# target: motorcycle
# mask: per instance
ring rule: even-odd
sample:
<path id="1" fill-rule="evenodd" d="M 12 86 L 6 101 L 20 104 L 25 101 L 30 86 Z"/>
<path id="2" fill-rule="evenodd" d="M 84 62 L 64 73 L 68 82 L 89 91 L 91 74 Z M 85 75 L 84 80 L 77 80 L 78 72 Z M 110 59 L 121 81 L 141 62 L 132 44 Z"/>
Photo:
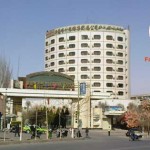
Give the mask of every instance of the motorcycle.
<path id="1" fill-rule="evenodd" d="M 142 138 L 142 134 L 139 132 L 131 132 L 129 136 L 129 140 L 135 141 L 136 140 L 140 140 Z"/>

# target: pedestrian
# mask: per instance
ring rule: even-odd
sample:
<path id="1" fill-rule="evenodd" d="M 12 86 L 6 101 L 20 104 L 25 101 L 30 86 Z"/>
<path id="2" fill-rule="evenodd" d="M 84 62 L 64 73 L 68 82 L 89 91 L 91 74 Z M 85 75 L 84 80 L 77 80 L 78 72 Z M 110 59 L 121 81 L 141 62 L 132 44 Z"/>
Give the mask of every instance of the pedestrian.
<path id="1" fill-rule="evenodd" d="M 20 133 L 19 124 L 16 124 L 15 127 L 15 138 L 18 133 L 18 137 L 20 137 Z"/>
<path id="2" fill-rule="evenodd" d="M 76 134 L 78 138 L 79 137 L 80 138 L 81 136 L 82 138 L 80 130 L 78 129 Z"/>
<path id="3" fill-rule="evenodd" d="M 90 136 L 87 134 L 89 134 L 89 130 L 87 126 L 85 130 L 86 137 Z"/>
<path id="4" fill-rule="evenodd" d="M 31 131 L 31 139 L 33 139 L 34 138 L 36 133 L 35 134 L 36 130 L 35 125 L 31 125 L 30 127 Z"/>

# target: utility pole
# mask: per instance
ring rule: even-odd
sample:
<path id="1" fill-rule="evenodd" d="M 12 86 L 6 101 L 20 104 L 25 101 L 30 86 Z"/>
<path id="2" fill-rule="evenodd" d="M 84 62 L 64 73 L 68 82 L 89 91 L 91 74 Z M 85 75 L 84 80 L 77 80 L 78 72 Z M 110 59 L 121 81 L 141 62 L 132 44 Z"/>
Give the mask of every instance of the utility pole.
<path id="1" fill-rule="evenodd" d="M 48 128 L 48 118 L 47 105 L 47 100 L 46 103 L 46 107 L 45 105 L 46 109 L 46 126 L 47 130 L 46 135 L 46 139 L 48 139 L 48 131 L 49 133 Z"/>
<path id="2" fill-rule="evenodd" d="M 3 127 L 5 130 L 6 126 L 6 108 L 7 94 L 7 89 L 6 87 L 6 92 L 4 97 L 3 100 Z"/>
<path id="3" fill-rule="evenodd" d="M 61 140 L 61 113 L 59 108 L 59 134 Z"/>
<path id="4" fill-rule="evenodd" d="M 36 118 L 35 123 L 35 139 L 36 141 L 37 131 L 37 110 L 38 108 L 36 106 L 36 116 L 35 120 Z"/>
<path id="5" fill-rule="evenodd" d="M 79 89 L 80 91 L 79 84 L 79 80 L 78 83 L 78 99 L 77 110 L 78 116 L 77 114 L 78 126 L 78 132 L 79 130 L 79 115 L 80 111 L 79 113 L 80 110 L 79 105 L 79 91 L 80 93 Z"/>

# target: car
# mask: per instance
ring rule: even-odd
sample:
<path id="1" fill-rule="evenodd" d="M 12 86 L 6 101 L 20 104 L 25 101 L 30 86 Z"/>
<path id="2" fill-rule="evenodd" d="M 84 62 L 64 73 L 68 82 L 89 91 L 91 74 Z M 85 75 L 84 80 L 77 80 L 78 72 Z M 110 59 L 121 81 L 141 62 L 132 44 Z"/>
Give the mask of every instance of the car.
<path id="1" fill-rule="evenodd" d="M 25 125 L 23 128 L 23 132 L 27 133 L 31 133 L 31 125 Z M 47 131 L 47 129 L 46 128 L 42 128 L 36 125 L 37 132 L 40 133 L 46 133 Z"/>

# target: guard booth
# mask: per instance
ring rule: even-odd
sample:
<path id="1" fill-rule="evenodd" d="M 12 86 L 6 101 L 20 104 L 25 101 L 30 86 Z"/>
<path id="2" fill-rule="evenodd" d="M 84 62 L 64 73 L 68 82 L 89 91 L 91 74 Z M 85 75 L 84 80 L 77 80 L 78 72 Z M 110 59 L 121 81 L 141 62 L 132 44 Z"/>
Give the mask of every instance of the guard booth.
<path id="1" fill-rule="evenodd" d="M 121 116 L 124 112 L 125 114 L 125 109 L 124 111 L 123 107 L 119 106 L 106 106 L 105 109 L 103 121 L 103 129 L 108 129 L 106 130 L 113 129 L 114 125 L 116 124 L 116 120 L 118 116 Z"/>

